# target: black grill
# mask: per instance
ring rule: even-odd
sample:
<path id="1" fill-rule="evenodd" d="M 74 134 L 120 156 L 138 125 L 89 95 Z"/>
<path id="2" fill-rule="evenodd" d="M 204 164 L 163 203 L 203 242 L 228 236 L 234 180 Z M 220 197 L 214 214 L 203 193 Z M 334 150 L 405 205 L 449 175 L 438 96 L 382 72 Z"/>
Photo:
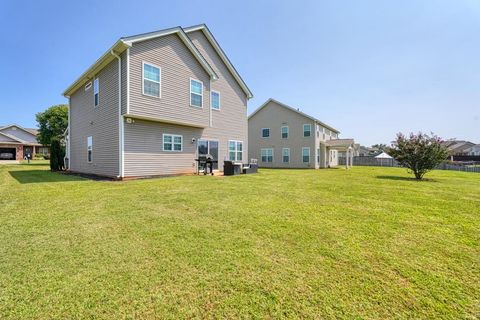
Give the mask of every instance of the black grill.
<path id="1" fill-rule="evenodd" d="M 198 162 L 198 167 L 203 166 L 204 168 L 204 175 L 206 175 L 208 170 L 208 165 L 210 168 L 210 172 L 212 176 L 213 174 L 213 164 L 218 162 L 219 161 L 215 160 L 213 156 L 209 154 L 205 154 L 207 155 L 199 155 L 198 159 L 196 159 L 194 160 Z"/>

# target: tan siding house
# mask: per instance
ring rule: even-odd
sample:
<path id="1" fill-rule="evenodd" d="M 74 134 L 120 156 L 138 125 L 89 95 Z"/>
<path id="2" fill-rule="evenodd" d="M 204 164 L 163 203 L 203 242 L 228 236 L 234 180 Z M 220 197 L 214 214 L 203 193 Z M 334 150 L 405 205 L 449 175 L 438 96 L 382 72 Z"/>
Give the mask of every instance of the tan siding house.
<path id="1" fill-rule="evenodd" d="M 257 159 L 260 167 L 281 168 L 324 168 L 338 165 L 338 151 L 347 151 L 351 147 L 352 139 L 338 139 L 339 131 L 312 117 L 298 110 L 273 99 L 269 99 L 248 117 L 249 127 L 249 158 Z"/>
<path id="2" fill-rule="evenodd" d="M 109 176 L 118 178 L 192 173 L 197 170 L 196 158 L 199 154 L 210 153 L 219 161 L 218 169 L 222 171 L 224 159 L 247 162 L 248 140 L 247 100 L 253 95 L 204 24 L 188 28 L 173 28 L 135 36 L 122 38 L 63 93 L 70 98 L 70 112 L 67 157 L 70 171 Z M 99 91 L 96 81 L 98 77 Z"/>

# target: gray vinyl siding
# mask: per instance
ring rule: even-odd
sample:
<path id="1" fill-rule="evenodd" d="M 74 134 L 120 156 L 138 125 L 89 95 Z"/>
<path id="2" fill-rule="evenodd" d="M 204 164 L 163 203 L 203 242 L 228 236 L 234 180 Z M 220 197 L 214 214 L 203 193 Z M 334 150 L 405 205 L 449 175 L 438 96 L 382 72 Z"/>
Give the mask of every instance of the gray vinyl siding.
<path id="1" fill-rule="evenodd" d="M 24 141 L 30 142 L 33 143 L 37 143 L 37 141 L 36 136 L 21 129 L 15 126 L 10 127 L 5 129 L 2 129 L 0 132 L 16 137 Z"/>
<path id="2" fill-rule="evenodd" d="M 243 162 L 248 164 L 248 130 L 247 107 L 247 96 L 234 78 L 214 49 L 201 31 L 196 31 L 187 34 L 202 55 L 212 67 L 218 76 L 218 80 L 211 82 L 211 89 L 220 93 L 221 106 L 220 110 L 212 110 L 212 126 L 205 129 L 202 135 L 206 138 L 210 138 L 219 140 L 219 169 L 223 171 L 223 161 L 228 155 L 228 140 L 237 140 L 243 142 Z M 210 103 L 207 107 L 210 108 Z"/>
<path id="3" fill-rule="evenodd" d="M 316 163 L 315 155 L 316 145 L 315 121 L 295 112 L 278 105 L 275 102 L 271 102 L 249 119 L 249 157 L 257 159 L 260 167 L 283 168 L 316 168 Z M 265 163 L 261 161 L 261 148 L 269 148 L 274 150 L 273 163 Z M 302 147 L 310 147 L 310 163 L 304 163 L 302 156 Z M 290 148 L 290 163 L 283 163 L 282 148 Z M 311 137 L 303 137 L 303 124 L 311 124 Z M 289 135 L 287 139 L 281 138 L 281 126 L 289 126 Z M 262 138 L 261 128 L 270 128 L 270 138 Z"/>
<path id="4" fill-rule="evenodd" d="M 162 121 L 201 127 L 209 126 L 210 84 L 210 77 L 179 37 L 175 34 L 136 43 L 130 48 L 130 115 Z M 151 63 L 161 68 L 161 97 L 159 98 L 143 95 L 142 90 L 142 62 Z M 203 108 L 190 107 L 190 77 L 203 82 Z"/>
<path id="5" fill-rule="evenodd" d="M 93 85 L 87 92 L 83 86 L 71 95 L 70 101 L 70 170 L 78 172 L 110 176 L 119 176 L 119 128 L 118 121 L 119 117 L 118 104 L 118 62 L 116 58 L 98 74 L 99 82 L 99 107 L 94 107 Z M 93 141 L 93 160 L 90 164 L 87 160 L 87 137 L 92 135 Z"/>
<path id="6" fill-rule="evenodd" d="M 194 160 L 196 157 L 196 144 L 192 142 L 192 138 L 198 139 L 202 133 L 202 129 L 198 128 L 135 119 L 133 123 L 125 123 L 125 145 L 124 149 L 125 165 L 125 177 L 183 174 L 195 172 L 196 165 Z M 163 134 L 183 135 L 183 151 L 179 152 L 169 151 L 163 151 Z"/>
<path id="7" fill-rule="evenodd" d="M 19 142 L 6 136 L 0 134 L 0 142 L 5 142 L 14 143 L 18 144 Z"/>

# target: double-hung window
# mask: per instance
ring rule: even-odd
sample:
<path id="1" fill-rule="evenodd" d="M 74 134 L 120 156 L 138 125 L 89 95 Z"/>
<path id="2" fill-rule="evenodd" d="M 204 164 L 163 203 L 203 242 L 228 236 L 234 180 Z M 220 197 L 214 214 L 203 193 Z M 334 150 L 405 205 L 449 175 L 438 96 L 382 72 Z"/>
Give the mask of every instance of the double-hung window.
<path id="1" fill-rule="evenodd" d="M 310 137 L 311 135 L 311 125 L 309 124 L 304 124 L 303 127 L 303 136 L 306 137 Z"/>
<path id="2" fill-rule="evenodd" d="M 270 128 L 262 128 L 262 137 L 265 138 L 270 137 Z"/>
<path id="3" fill-rule="evenodd" d="M 261 149 L 261 161 L 265 163 L 269 163 L 273 162 L 273 149 L 269 148 L 267 149 Z"/>
<path id="4" fill-rule="evenodd" d="M 143 62 L 143 94 L 149 96 L 156 97 L 160 98 L 160 91 L 161 71 L 160 67 L 155 66 L 155 65 Z"/>
<path id="5" fill-rule="evenodd" d="M 88 136 L 87 139 L 87 162 L 92 162 L 93 158 L 93 140 L 92 136 Z"/>
<path id="6" fill-rule="evenodd" d="M 211 93 L 211 108 L 215 110 L 220 110 L 220 93 L 212 90 Z"/>
<path id="7" fill-rule="evenodd" d="M 319 165 L 320 161 L 320 150 L 321 149 L 317 148 L 317 162 Z"/>
<path id="8" fill-rule="evenodd" d="M 287 126 L 282 126 L 281 129 L 281 136 L 283 139 L 287 139 L 289 134 L 289 127 Z"/>
<path id="9" fill-rule="evenodd" d="M 243 155 L 243 142 L 241 141 L 237 141 L 231 140 L 228 142 L 229 160 L 234 161 L 242 161 Z"/>
<path id="10" fill-rule="evenodd" d="M 203 84 L 200 80 L 190 79 L 190 106 L 203 108 Z"/>
<path id="11" fill-rule="evenodd" d="M 310 161 L 310 148 L 308 147 L 303 147 L 302 150 L 302 159 L 304 163 L 309 163 Z"/>
<path id="12" fill-rule="evenodd" d="M 288 148 L 283 148 L 282 151 L 282 159 L 283 157 L 282 161 L 285 163 L 289 163 L 290 161 L 290 149 Z"/>
<path id="13" fill-rule="evenodd" d="M 94 87 L 94 105 L 96 108 L 99 104 L 99 80 L 100 79 L 96 78 L 93 85 Z"/>
<path id="14" fill-rule="evenodd" d="M 167 134 L 163 134 L 163 151 L 174 151 L 179 152 L 183 151 L 183 136 L 179 135 Z"/>

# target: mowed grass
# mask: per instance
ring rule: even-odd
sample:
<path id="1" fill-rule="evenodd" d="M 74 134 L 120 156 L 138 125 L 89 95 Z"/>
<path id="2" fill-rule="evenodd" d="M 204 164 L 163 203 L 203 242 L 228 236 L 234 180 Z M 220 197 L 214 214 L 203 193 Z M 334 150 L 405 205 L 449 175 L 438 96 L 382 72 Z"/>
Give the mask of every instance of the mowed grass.
<path id="1" fill-rule="evenodd" d="M 426 176 L 430 181 L 416 182 L 403 169 L 362 167 L 322 170 L 261 170 L 259 174 L 230 177 L 190 176 L 121 182 L 95 181 L 48 172 L 46 165 L 0 166 L 0 319 L 135 318 L 357 318 L 374 319 L 397 318 L 455 318 L 474 319 L 480 316 L 480 174 L 458 172 L 436 171 Z"/>

